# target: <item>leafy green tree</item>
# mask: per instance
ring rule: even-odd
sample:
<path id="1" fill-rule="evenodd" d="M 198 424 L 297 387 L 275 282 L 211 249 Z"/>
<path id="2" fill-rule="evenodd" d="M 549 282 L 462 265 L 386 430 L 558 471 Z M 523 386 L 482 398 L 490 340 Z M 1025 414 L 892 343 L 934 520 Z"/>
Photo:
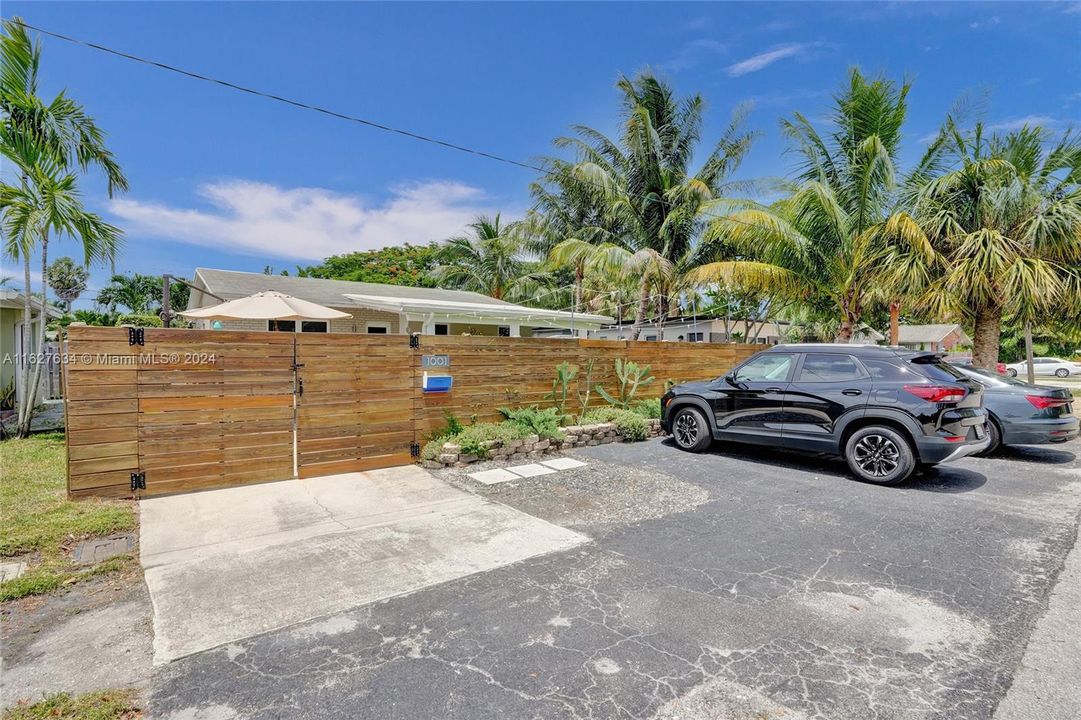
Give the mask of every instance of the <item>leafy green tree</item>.
<path id="1" fill-rule="evenodd" d="M 783 292 L 814 304 L 827 300 L 838 317 L 836 339 L 848 343 L 869 303 L 876 299 L 883 284 L 900 284 L 903 278 L 894 275 L 887 279 L 882 271 L 887 267 L 905 267 L 918 274 L 933 258 L 933 250 L 911 216 L 896 210 L 902 192 L 898 182 L 897 160 L 910 86 L 883 79 L 867 79 L 855 68 L 836 102 L 830 133 L 820 132 L 802 113 L 780 123 L 799 162 L 788 196 L 768 206 L 748 202 L 736 203 L 734 211 L 713 222 L 706 237 L 717 249 L 719 258 L 696 269 L 692 274 L 698 282 L 718 282 L 748 290 Z M 911 172 L 921 177 L 934 167 L 938 156 L 932 151 Z M 723 204 L 714 202 L 706 209 L 717 210 Z"/>
<path id="2" fill-rule="evenodd" d="M 72 304 L 86 288 L 89 276 L 89 272 L 84 266 L 78 265 L 69 257 L 60 257 L 48 267 L 47 276 L 48 284 L 64 304 L 65 312 L 70 313 Z"/>
<path id="3" fill-rule="evenodd" d="M 470 224 L 468 233 L 448 239 L 441 250 L 441 264 L 433 269 L 431 275 L 438 282 L 446 286 L 482 293 L 501 300 L 526 272 L 527 266 L 523 257 L 525 249 L 522 237 L 514 223 L 503 224 L 500 215 L 496 213 L 495 217 L 479 216 Z"/>
<path id="4" fill-rule="evenodd" d="M 113 154 L 105 147 L 104 134 L 83 107 L 62 92 L 47 102 L 38 95 L 38 73 L 41 55 L 40 44 L 32 40 L 18 17 L 4 21 L 0 42 L 0 150 L 17 181 L 0 180 L 0 223 L 4 227 L 4 253 L 23 262 L 25 291 L 23 347 L 31 348 L 30 331 L 32 316 L 30 258 L 37 251 L 41 256 L 41 278 L 47 277 L 49 240 L 69 236 L 81 242 L 86 263 L 113 258 L 120 243 L 120 231 L 84 209 L 77 185 L 77 173 L 95 166 L 106 175 L 109 194 L 126 189 L 128 184 Z M 19 409 L 17 434 L 24 437 L 29 433 L 42 364 L 23 366 L 24 399 Z M 40 323 L 37 347 L 44 346 L 46 323 Z"/>
<path id="5" fill-rule="evenodd" d="M 436 282 L 431 276 L 431 272 L 439 263 L 441 247 L 438 243 L 433 242 L 425 245 L 408 244 L 367 251 L 361 251 L 328 257 L 320 264 L 297 269 L 298 276 L 356 281 L 418 287 L 435 287 Z"/>
<path id="6" fill-rule="evenodd" d="M 1081 319 L 1081 135 L 1068 130 L 1056 139 L 1045 129 L 1027 126 L 1015 132 L 987 137 L 980 123 L 970 132 L 961 132 L 953 121 L 947 121 L 943 131 L 950 161 L 955 168 L 925 182 L 917 194 L 915 213 L 937 254 L 934 274 L 922 303 L 941 316 L 957 317 L 973 325 L 973 364 L 992 369 L 998 359 L 1003 318 L 1040 325 L 1048 317 Z"/>

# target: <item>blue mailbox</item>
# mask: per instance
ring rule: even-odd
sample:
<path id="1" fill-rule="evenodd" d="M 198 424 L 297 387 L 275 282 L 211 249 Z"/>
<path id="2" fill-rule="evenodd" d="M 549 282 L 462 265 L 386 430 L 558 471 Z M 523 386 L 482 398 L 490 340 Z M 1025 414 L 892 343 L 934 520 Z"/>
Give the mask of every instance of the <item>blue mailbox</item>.
<path id="1" fill-rule="evenodd" d="M 453 381 L 452 376 L 446 375 L 430 375 L 426 371 L 422 378 L 422 388 L 424 393 L 428 394 L 449 393 L 452 387 Z"/>

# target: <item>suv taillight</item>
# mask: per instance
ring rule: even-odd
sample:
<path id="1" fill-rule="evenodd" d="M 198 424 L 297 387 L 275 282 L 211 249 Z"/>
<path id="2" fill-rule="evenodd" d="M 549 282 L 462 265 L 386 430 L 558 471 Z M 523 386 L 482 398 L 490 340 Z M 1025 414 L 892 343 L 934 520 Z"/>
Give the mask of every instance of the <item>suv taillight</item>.
<path id="1" fill-rule="evenodd" d="M 952 386 L 928 385 L 905 385 L 904 388 L 909 393 L 929 402 L 937 403 L 946 402 L 957 402 L 963 399 L 966 395 L 966 390 L 960 387 Z"/>
<path id="2" fill-rule="evenodd" d="M 1051 408 L 1061 407 L 1067 405 L 1069 401 L 1065 399 L 1032 395 L 1025 395 L 1026 399 L 1037 409 L 1041 410 Z"/>

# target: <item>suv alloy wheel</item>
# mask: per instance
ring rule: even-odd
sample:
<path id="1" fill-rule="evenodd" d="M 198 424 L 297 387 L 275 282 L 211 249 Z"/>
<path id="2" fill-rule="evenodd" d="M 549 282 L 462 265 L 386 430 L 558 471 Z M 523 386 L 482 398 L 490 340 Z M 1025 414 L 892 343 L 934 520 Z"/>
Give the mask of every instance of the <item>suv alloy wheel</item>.
<path id="1" fill-rule="evenodd" d="M 869 426 L 857 430 L 849 439 L 845 447 L 845 458 L 850 469 L 860 479 L 868 482 L 885 485 L 899 484 L 908 478 L 916 467 L 915 457 L 908 442 L 900 433 L 886 426 Z"/>
<path id="2" fill-rule="evenodd" d="M 701 452 L 708 448 L 712 440 L 712 434 L 704 415 L 694 407 L 685 407 L 678 410 L 672 422 L 672 436 L 679 448 L 691 452 Z"/>

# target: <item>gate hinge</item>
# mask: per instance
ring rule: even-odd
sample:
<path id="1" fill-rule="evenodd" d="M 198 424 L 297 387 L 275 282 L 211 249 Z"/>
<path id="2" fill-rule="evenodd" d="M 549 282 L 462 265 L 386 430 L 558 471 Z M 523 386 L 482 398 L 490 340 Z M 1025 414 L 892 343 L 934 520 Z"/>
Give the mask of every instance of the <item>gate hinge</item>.
<path id="1" fill-rule="evenodd" d="M 420 348 L 420 338 L 419 334 L 410 334 L 409 347 L 412 348 Z"/>
<path id="2" fill-rule="evenodd" d="M 145 490 L 146 488 L 145 472 L 140 472 L 136 473 L 131 473 L 130 477 L 131 479 L 131 491 L 134 492 L 138 490 Z"/>
<path id="3" fill-rule="evenodd" d="M 415 458 L 420 456 L 421 452 L 421 448 L 420 444 L 416 442 L 412 442 L 410 445 L 410 453 L 411 457 Z"/>
<path id="4" fill-rule="evenodd" d="M 129 345 L 144 345 L 144 328 L 138 327 L 129 327 Z"/>

